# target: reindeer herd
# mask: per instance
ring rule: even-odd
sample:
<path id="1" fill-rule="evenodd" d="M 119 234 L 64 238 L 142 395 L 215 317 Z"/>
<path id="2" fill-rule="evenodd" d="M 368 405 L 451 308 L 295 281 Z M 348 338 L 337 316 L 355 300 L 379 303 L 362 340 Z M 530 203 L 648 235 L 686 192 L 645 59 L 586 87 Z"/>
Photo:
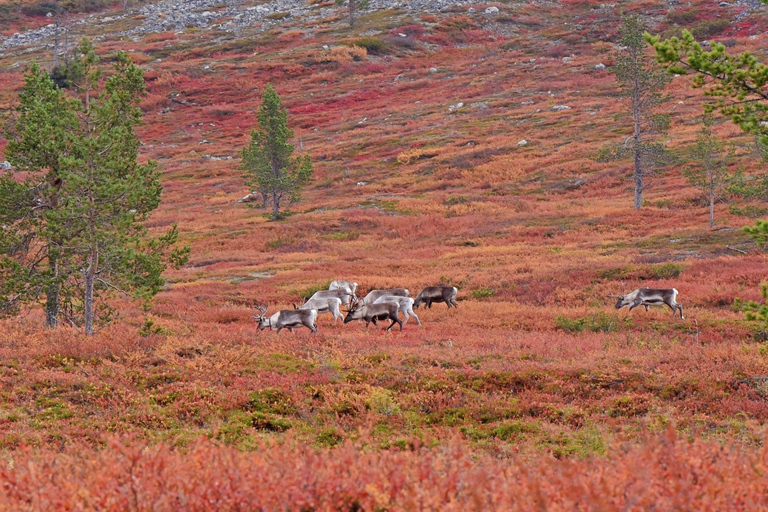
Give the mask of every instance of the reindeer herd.
<path id="1" fill-rule="evenodd" d="M 331 313 L 335 321 L 343 317 L 344 324 L 354 320 L 365 321 L 367 329 L 372 321 L 376 326 L 378 320 L 392 321 L 386 330 L 390 331 L 397 323 L 401 331 L 412 315 L 420 326 L 420 319 L 413 310 L 424 304 L 431 309 L 432 303 L 444 303 L 449 307 L 458 307 L 456 300 L 457 288 L 450 286 L 430 286 L 423 289 L 415 299 L 409 296 L 409 290 L 401 288 L 371 290 L 364 298 L 358 300 L 356 293 L 358 284 L 350 281 L 332 281 L 328 290 L 319 290 L 300 306 L 294 305 L 294 309 L 281 310 L 267 317 L 268 306 L 264 303 L 253 306 L 261 313 L 253 316 L 260 330 L 269 328 L 278 332 L 285 328 L 292 332 L 295 327 L 304 326 L 317 333 L 317 316 L 321 313 Z M 647 312 L 650 305 L 666 305 L 671 309 L 674 317 L 678 311 L 683 320 L 683 306 L 675 301 L 679 291 L 673 288 L 664 289 L 639 288 L 626 295 L 610 295 L 618 299 L 615 306 L 617 310 L 629 305 L 629 311 L 639 306 L 644 306 Z M 399 312 L 403 312 L 404 322 L 399 319 Z M 345 308 L 346 316 L 341 313 L 341 308 Z"/>
<path id="2" fill-rule="evenodd" d="M 365 321 L 367 329 L 372 321 L 376 326 L 378 320 L 391 321 L 386 331 L 390 331 L 396 323 L 401 331 L 412 315 L 419 326 L 421 321 L 413 309 L 423 305 L 431 308 L 432 303 L 444 302 L 448 307 L 458 307 L 456 302 L 457 288 L 450 286 L 432 286 L 424 288 L 415 299 L 410 297 L 409 290 L 401 288 L 381 289 L 373 289 L 362 299 L 357 298 L 356 293 L 358 284 L 350 281 L 332 281 L 328 290 L 320 290 L 298 307 L 294 303 L 294 309 L 281 310 L 267 317 L 268 306 L 264 303 L 253 306 L 259 310 L 259 315 L 253 315 L 260 330 L 269 328 L 278 332 L 284 328 L 292 332 L 295 327 L 304 326 L 317 333 L 317 316 L 322 313 L 331 313 L 335 321 L 342 317 L 341 309 L 345 308 L 346 316 L 342 319 L 345 324 L 353 320 Z M 399 317 L 399 312 L 403 312 L 404 322 Z"/>

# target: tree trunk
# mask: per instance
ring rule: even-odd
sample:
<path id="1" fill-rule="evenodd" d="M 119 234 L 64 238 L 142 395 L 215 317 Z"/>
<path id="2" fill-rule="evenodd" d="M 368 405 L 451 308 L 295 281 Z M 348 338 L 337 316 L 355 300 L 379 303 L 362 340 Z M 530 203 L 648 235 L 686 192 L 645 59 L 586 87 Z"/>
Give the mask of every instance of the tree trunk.
<path id="1" fill-rule="evenodd" d="M 93 249 L 89 258 L 89 265 L 86 270 L 85 277 L 84 313 L 85 327 L 85 333 L 88 335 L 92 335 L 94 331 L 93 329 L 94 319 L 94 292 L 95 278 L 98 266 L 98 251 Z"/>
<path id="2" fill-rule="evenodd" d="M 349 24 L 350 28 L 353 28 L 355 23 L 355 16 L 356 0 L 348 0 L 349 4 Z"/>
<path id="3" fill-rule="evenodd" d="M 277 193 L 278 192 L 273 192 L 272 195 L 272 216 L 273 220 L 277 220 L 279 217 L 279 197 Z"/>
<path id="4" fill-rule="evenodd" d="M 709 204 L 709 224 L 710 228 L 714 228 L 715 223 L 714 220 L 714 208 L 715 196 L 714 191 L 710 191 Z"/>
<path id="5" fill-rule="evenodd" d="M 643 174 L 641 162 L 641 155 L 636 151 L 635 157 L 635 161 L 634 178 L 635 182 L 634 201 L 634 208 L 638 210 L 642 208 L 643 179 Z"/>
<path id="6" fill-rule="evenodd" d="M 60 284 L 54 280 L 58 277 L 58 258 L 54 251 L 49 256 L 49 261 L 54 281 L 49 284 L 46 290 L 46 326 L 49 328 L 54 328 L 58 327 L 59 306 L 59 298 Z"/>

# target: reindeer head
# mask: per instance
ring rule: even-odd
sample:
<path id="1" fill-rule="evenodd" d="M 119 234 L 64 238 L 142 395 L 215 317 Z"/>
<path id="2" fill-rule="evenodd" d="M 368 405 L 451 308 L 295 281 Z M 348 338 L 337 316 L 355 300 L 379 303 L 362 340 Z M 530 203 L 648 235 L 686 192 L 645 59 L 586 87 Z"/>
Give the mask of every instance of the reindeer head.
<path id="1" fill-rule="evenodd" d="M 353 297 L 350 297 L 349 306 L 345 310 L 347 314 L 344 319 L 344 323 L 347 323 L 353 320 L 362 318 L 362 312 L 363 304 Z"/>
<path id="2" fill-rule="evenodd" d="M 266 317 L 268 306 L 267 304 L 262 302 L 263 303 L 255 304 L 252 306 L 258 310 L 260 314 L 251 316 L 258 322 L 258 328 L 261 330 L 266 329 L 269 325 L 269 321 L 267 317 Z"/>
<path id="3" fill-rule="evenodd" d="M 617 298 L 617 302 L 615 306 L 616 309 L 620 309 L 632 303 L 630 302 L 632 301 L 625 300 L 625 295 L 609 295 L 609 297 L 616 298 Z"/>

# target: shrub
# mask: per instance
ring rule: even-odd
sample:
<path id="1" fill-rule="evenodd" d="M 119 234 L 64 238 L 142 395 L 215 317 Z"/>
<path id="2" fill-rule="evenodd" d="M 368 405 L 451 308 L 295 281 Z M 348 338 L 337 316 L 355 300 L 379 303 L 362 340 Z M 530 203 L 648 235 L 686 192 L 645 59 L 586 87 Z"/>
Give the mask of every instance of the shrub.
<path id="1" fill-rule="evenodd" d="M 667 21 L 672 24 L 681 25 L 688 25 L 692 23 L 696 20 L 698 13 L 698 9 L 692 9 L 685 11 L 672 11 L 667 14 Z"/>
<path id="2" fill-rule="evenodd" d="M 729 20 L 721 17 L 720 19 L 704 20 L 691 29 L 691 32 L 696 39 L 700 40 L 715 36 L 724 31 L 729 26 Z"/>
<path id="3" fill-rule="evenodd" d="M 433 158 L 439 155 L 437 149 L 415 148 L 399 154 L 395 160 L 400 164 L 407 165 L 419 160 Z"/>
<path id="4" fill-rule="evenodd" d="M 557 316 L 555 319 L 556 328 L 557 328 L 569 333 L 576 333 L 584 331 L 597 332 L 612 332 L 618 329 L 619 324 L 615 316 L 611 316 L 603 312 L 599 312 L 583 317 L 571 319 L 563 316 Z"/>
<path id="5" fill-rule="evenodd" d="M 679 276 L 684 270 L 684 266 L 680 264 L 672 263 L 665 263 L 667 264 L 657 265 L 652 267 L 651 272 L 654 278 L 659 279 L 664 279 L 675 278 Z"/>
<path id="6" fill-rule="evenodd" d="M 337 46 L 311 55 L 311 59 L 317 63 L 330 63 L 347 64 L 352 62 L 365 60 L 367 56 L 367 51 L 365 48 L 358 46 Z"/>
<path id="7" fill-rule="evenodd" d="M 381 39 L 370 37 L 365 37 L 344 43 L 349 46 L 364 48 L 370 55 L 379 55 L 385 53 L 388 48 L 388 43 Z"/>
<path id="8" fill-rule="evenodd" d="M 495 296 L 495 292 L 493 289 L 485 287 L 487 288 L 483 288 L 472 290 L 472 297 L 475 299 L 480 299 L 487 298 Z"/>

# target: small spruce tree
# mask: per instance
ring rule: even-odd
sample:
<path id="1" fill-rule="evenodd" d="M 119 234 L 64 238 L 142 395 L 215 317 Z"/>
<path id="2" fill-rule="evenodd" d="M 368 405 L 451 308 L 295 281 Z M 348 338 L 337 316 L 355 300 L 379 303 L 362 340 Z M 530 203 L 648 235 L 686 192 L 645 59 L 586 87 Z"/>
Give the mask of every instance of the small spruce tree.
<path id="1" fill-rule="evenodd" d="M 252 131 L 250 144 L 241 151 L 242 162 L 241 169 L 245 170 L 246 184 L 253 190 L 257 190 L 272 203 L 272 220 L 280 219 L 280 203 L 285 198 L 299 200 L 301 189 L 312 177 L 312 164 L 309 156 L 293 157 L 294 146 L 287 141 L 293 137 L 293 131 L 287 126 L 287 112 L 275 90 L 271 85 L 267 85 L 263 94 L 262 103 L 257 116 L 259 124 L 258 129 Z"/>

